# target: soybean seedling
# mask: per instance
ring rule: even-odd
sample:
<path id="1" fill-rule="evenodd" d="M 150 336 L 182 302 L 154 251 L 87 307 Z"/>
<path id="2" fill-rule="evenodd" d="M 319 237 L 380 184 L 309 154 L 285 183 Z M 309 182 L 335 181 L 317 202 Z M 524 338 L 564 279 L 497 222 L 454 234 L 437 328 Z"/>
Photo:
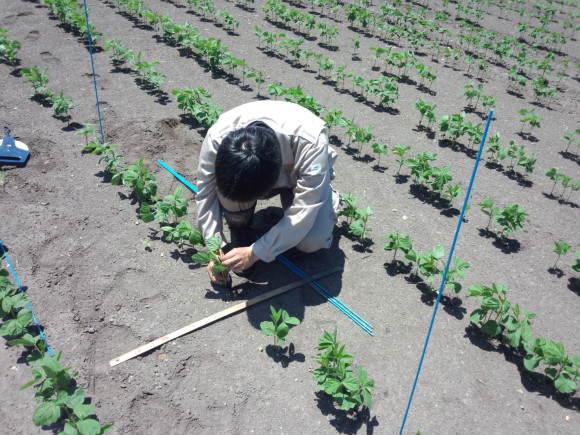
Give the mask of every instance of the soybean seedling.
<path id="1" fill-rule="evenodd" d="M 390 251 L 394 251 L 393 259 L 391 261 L 395 260 L 398 250 L 401 250 L 404 254 L 408 254 L 412 247 L 412 243 L 409 236 L 393 230 L 389 236 L 385 238 L 387 242 L 384 247 L 384 250 Z"/>
<path id="2" fill-rule="evenodd" d="M 381 155 L 386 155 L 388 151 L 388 149 L 387 145 L 381 144 L 374 142 L 371 146 L 374 152 L 378 154 L 378 159 L 377 166 L 380 167 L 380 163 Z"/>
<path id="3" fill-rule="evenodd" d="M 522 229 L 522 225 L 525 220 L 525 217 L 529 215 L 522 206 L 518 205 L 513 205 L 506 208 L 497 216 L 496 221 L 498 224 L 502 226 L 502 231 L 500 235 L 500 239 L 505 239 L 505 234 L 511 234 Z"/>
<path id="4" fill-rule="evenodd" d="M 356 204 L 358 203 L 359 199 L 355 197 L 352 193 L 341 193 L 340 203 L 344 204 L 344 208 L 337 214 L 340 216 L 345 216 L 347 219 L 347 224 L 351 225 L 350 224 L 357 216 L 356 209 Z"/>
<path id="5" fill-rule="evenodd" d="M 221 278 L 222 281 L 227 281 L 227 275 L 228 267 L 222 264 L 220 259 L 221 253 L 221 247 L 222 241 L 220 236 L 216 235 L 207 239 L 204 244 L 207 251 L 199 251 L 191 257 L 194 263 L 204 265 L 213 262 L 212 271 L 213 276 Z"/>
<path id="6" fill-rule="evenodd" d="M 395 161 L 400 164 L 397 170 L 396 176 L 399 176 L 401 168 L 406 161 L 406 159 L 404 159 L 404 154 L 412 148 L 403 144 L 400 144 L 396 147 L 392 148 L 392 152 L 397 156 L 400 158 Z"/>
<path id="7" fill-rule="evenodd" d="M 54 111 L 54 117 L 61 119 L 69 118 L 69 111 L 73 108 L 74 104 L 72 98 L 64 97 L 63 90 L 56 96 L 51 99 L 53 105 Z"/>
<path id="8" fill-rule="evenodd" d="M 319 344 L 316 349 L 322 352 L 313 358 L 319 363 L 320 367 L 312 371 L 313 377 L 317 382 L 319 389 L 330 395 L 343 410 L 348 411 L 364 405 L 370 408 L 372 404 L 372 395 L 371 391 L 374 387 L 374 380 L 368 378 L 366 371 L 361 367 L 357 367 L 358 379 L 354 374 L 352 367 L 353 356 L 344 352 L 345 347 L 337 339 L 337 329 L 335 328 L 333 334 L 324 331 L 322 337 L 318 338 Z"/>
<path id="9" fill-rule="evenodd" d="M 83 127 L 83 128 L 76 132 L 75 131 L 75 135 L 83 135 L 85 138 L 86 147 L 88 147 L 88 136 L 91 135 L 95 135 L 96 131 L 95 130 L 95 124 L 87 123 L 82 123 Z"/>
<path id="10" fill-rule="evenodd" d="M 552 267 L 552 269 L 555 269 L 558 261 L 562 255 L 566 255 L 572 246 L 565 242 L 556 242 L 555 240 L 554 245 L 554 249 L 552 252 L 556 253 L 557 255 L 556 261 Z"/>
<path id="11" fill-rule="evenodd" d="M 497 216 L 501 213 L 501 209 L 498 207 L 494 207 L 494 200 L 490 197 L 483 201 L 484 202 L 478 204 L 483 212 L 490 217 L 489 218 L 486 228 L 486 231 L 489 231 L 489 227 L 491 223 L 493 218 Z"/>
<path id="12" fill-rule="evenodd" d="M 265 336 L 273 336 L 274 340 L 274 346 L 278 347 L 280 344 L 285 342 L 285 338 L 289 331 L 289 325 L 299 325 L 300 321 L 298 318 L 289 316 L 289 314 L 283 309 L 277 310 L 272 306 L 270 306 L 271 315 L 270 313 L 271 321 L 264 321 L 260 323 L 261 330 Z"/>

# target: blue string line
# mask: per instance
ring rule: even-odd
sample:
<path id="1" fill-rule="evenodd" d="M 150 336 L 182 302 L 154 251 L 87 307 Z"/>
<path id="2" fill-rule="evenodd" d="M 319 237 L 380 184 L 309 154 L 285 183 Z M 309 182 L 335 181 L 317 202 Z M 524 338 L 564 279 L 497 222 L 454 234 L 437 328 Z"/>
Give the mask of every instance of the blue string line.
<path id="1" fill-rule="evenodd" d="M 14 278 L 17 285 L 22 294 L 26 295 L 26 294 L 22 286 L 3 244 L 0 239 L 0 247 L 3 253 L 3 258 L 5 258 Z M 31 313 L 35 324 L 38 330 L 42 340 L 46 343 L 46 349 L 51 358 L 53 355 L 52 351 L 50 347 L 39 323 L 32 309 L 31 303 L 27 302 L 26 306 Z"/>
<path id="2" fill-rule="evenodd" d="M 411 392 L 399 433 L 399 435 L 403 433 L 404 428 L 414 395 L 420 373 L 432 331 L 437 311 L 442 295 L 444 289 L 448 271 L 453 255 L 461 226 L 468 202 L 475 177 L 481 157 L 490 124 L 493 117 L 493 109 L 490 110 L 474 166 L 466 193 L 451 247 L 446 265 L 444 271 L 436 302 L 433 309 L 433 312 L 424 344 L 419 363 L 413 384 Z"/>
<path id="3" fill-rule="evenodd" d="M 87 30 L 87 37 L 89 45 L 89 50 L 91 62 L 93 79 L 94 84 L 94 88 L 96 99 L 96 106 L 97 110 L 100 129 L 101 137 L 101 143 L 104 144 L 105 143 L 105 139 L 100 107 L 96 77 L 94 61 L 93 56 L 92 39 L 90 31 L 88 11 L 86 0 L 83 0 L 84 4 L 85 19 Z"/>

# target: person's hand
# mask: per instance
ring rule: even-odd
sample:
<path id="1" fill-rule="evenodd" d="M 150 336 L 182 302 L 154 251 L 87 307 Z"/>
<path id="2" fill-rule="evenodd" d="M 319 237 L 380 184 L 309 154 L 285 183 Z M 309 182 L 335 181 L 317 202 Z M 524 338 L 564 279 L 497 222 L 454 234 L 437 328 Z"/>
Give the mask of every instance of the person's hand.
<path id="1" fill-rule="evenodd" d="M 245 270 L 249 268 L 260 259 L 252 252 L 251 246 L 249 247 L 241 247 L 233 249 L 229 252 L 221 257 L 222 264 L 223 264 L 229 268 L 229 270 L 241 271 Z"/>

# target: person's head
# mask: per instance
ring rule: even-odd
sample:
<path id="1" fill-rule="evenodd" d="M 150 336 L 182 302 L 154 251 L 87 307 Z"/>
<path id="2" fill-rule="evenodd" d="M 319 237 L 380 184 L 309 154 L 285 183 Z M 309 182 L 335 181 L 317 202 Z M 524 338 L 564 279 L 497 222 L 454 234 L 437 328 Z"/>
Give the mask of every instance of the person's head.
<path id="1" fill-rule="evenodd" d="M 247 202 L 252 202 L 268 193 L 273 187 L 279 176 L 282 161 L 279 144 L 273 130 L 266 126 L 249 126 L 231 132 L 224 138 L 217 151 L 215 166 L 215 172 L 217 187 L 223 196 L 232 201 Z"/>

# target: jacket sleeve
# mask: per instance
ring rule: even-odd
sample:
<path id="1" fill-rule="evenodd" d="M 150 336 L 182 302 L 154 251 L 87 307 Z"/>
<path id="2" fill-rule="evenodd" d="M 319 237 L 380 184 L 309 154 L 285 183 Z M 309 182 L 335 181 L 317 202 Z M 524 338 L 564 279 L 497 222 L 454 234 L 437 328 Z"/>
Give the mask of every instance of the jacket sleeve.
<path id="1" fill-rule="evenodd" d="M 220 235 L 222 241 L 224 240 L 222 218 L 221 220 L 220 209 L 215 179 L 215 160 L 218 144 L 212 139 L 211 134 L 208 132 L 202 145 L 199 159 L 197 184 L 198 192 L 195 198 L 198 218 L 198 226 L 204 238 L 207 239 L 215 235 Z"/>
<path id="2" fill-rule="evenodd" d="M 297 184 L 294 190 L 294 201 L 281 220 L 253 245 L 253 253 L 265 262 L 273 261 L 276 256 L 295 246 L 304 239 L 313 226 L 319 211 L 329 193 L 330 176 L 329 171 L 328 142 L 326 134 L 323 130 L 315 144 L 301 139 L 299 141 L 295 161 L 295 170 L 297 174 Z"/>

